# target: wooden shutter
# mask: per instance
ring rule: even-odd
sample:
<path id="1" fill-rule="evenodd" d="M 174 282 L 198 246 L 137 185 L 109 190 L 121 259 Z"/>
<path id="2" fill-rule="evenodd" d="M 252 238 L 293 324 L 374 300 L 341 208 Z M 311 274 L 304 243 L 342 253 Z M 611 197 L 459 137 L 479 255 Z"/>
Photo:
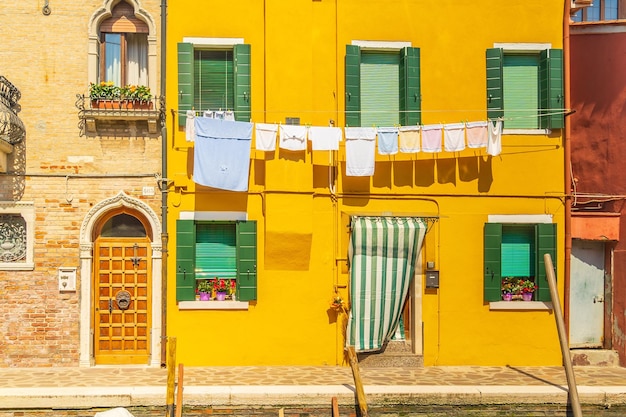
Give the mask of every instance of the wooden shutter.
<path id="1" fill-rule="evenodd" d="M 544 258 L 544 254 L 549 253 L 551 256 L 553 264 L 556 270 L 557 260 L 557 225 L 553 223 L 541 223 L 536 225 L 536 237 L 537 241 L 536 245 L 537 249 L 536 258 L 537 262 L 536 271 L 536 277 L 535 281 L 538 285 L 537 300 L 546 301 L 550 301 L 551 299 L 545 266 Z"/>
<path id="2" fill-rule="evenodd" d="M 501 273 L 503 277 L 530 277 L 535 275 L 535 228 L 531 226 L 517 225 L 510 226 L 503 225 L 501 252 Z"/>
<path id="3" fill-rule="evenodd" d="M 503 116 L 503 77 L 502 73 L 503 57 L 503 50 L 500 48 L 491 48 L 486 50 L 487 103 L 487 117 L 490 119 L 495 119 Z"/>
<path id="4" fill-rule="evenodd" d="M 196 225 L 196 269 L 195 267 L 196 280 L 201 279 L 209 279 L 217 277 L 224 279 L 230 278 L 235 279 L 236 277 L 237 265 L 235 223 L 228 223 L 213 222 L 209 223 L 200 223 Z"/>
<path id="5" fill-rule="evenodd" d="M 542 51 L 541 55 L 540 72 L 540 93 L 542 114 L 546 114 L 541 117 L 541 128 L 558 129 L 564 127 L 564 116 L 563 112 L 564 108 L 563 73 L 563 51 L 560 49 L 550 49 Z"/>
<path id="6" fill-rule="evenodd" d="M 178 114 L 179 126 L 185 126 L 186 122 L 186 112 L 194 107 L 194 54 L 193 45 L 190 43 L 178 43 Z"/>
<path id="7" fill-rule="evenodd" d="M 234 83 L 235 99 L 234 103 L 235 117 L 237 121 L 249 122 L 251 119 L 251 103 L 250 99 L 251 89 L 251 46 L 248 44 L 238 44 L 234 46 L 234 73 Z"/>
<path id="8" fill-rule="evenodd" d="M 420 59 L 420 49 L 412 47 L 404 47 L 401 52 L 400 79 L 400 123 L 404 126 L 421 124 L 421 100 Z"/>
<path id="9" fill-rule="evenodd" d="M 353 45 L 346 45 L 345 68 L 345 125 L 353 127 L 361 126 L 360 84 L 360 69 L 361 59 L 359 46 Z"/>
<path id="10" fill-rule="evenodd" d="M 237 223 L 237 295 L 237 299 L 243 301 L 257 300 L 257 250 L 256 221 L 242 221 Z"/>
<path id="11" fill-rule="evenodd" d="M 211 110 L 234 110 L 234 85 L 233 54 L 233 50 L 196 50 L 194 53 L 194 69 L 195 73 L 194 84 L 194 107 L 200 111 Z"/>
<path id="12" fill-rule="evenodd" d="M 178 219 L 176 222 L 176 301 L 190 301 L 195 300 L 195 242 L 196 238 L 195 233 L 195 225 L 193 220 L 182 220 Z"/>
<path id="13" fill-rule="evenodd" d="M 486 223 L 484 227 L 484 300 L 488 302 L 501 300 L 501 255 L 502 233 L 502 224 L 498 223 Z"/>
<path id="14" fill-rule="evenodd" d="M 512 128 L 535 129 L 539 128 L 539 109 L 540 105 L 539 94 L 539 56 L 534 54 L 506 54 L 503 58 L 503 98 L 504 116 L 506 120 L 504 124 L 505 128 Z"/>
<path id="15" fill-rule="evenodd" d="M 394 126 L 399 123 L 400 99 L 399 95 L 400 87 L 400 55 L 396 52 L 362 52 L 361 59 L 360 77 L 361 81 L 361 126 Z"/>

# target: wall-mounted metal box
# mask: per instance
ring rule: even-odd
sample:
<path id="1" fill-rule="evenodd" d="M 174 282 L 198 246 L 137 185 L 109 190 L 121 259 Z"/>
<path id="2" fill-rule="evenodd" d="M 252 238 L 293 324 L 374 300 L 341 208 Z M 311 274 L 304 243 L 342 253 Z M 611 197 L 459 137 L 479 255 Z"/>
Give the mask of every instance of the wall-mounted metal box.
<path id="1" fill-rule="evenodd" d="M 427 270 L 426 273 L 426 288 L 439 288 L 439 271 L 437 270 Z"/>
<path id="2" fill-rule="evenodd" d="M 77 268 L 73 267 L 61 267 L 58 269 L 59 275 L 59 281 L 58 285 L 59 291 L 76 291 L 76 276 Z"/>

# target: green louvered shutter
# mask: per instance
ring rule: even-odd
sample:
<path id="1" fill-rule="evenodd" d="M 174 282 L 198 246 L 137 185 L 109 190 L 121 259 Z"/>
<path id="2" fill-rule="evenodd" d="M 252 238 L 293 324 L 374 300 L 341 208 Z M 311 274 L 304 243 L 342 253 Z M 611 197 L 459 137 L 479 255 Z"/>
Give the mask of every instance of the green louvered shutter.
<path id="1" fill-rule="evenodd" d="M 502 234 L 502 224 L 498 223 L 486 223 L 484 227 L 484 300 L 488 302 L 501 300 L 501 256 Z"/>
<path id="2" fill-rule="evenodd" d="M 235 117 L 237 121 L 249 122 L 251 119 L 251 102 L 250 98 L 251 90 L 251 46 L 248 44 L 238 44 L 234 46 L 235 75 L 234 79 L 235 99 Z"/>
<path id="3" fill-rule="evenodd" d="M 421 92 L 420 69 L 420 48 L 406 47 L 402 49 L 401 56 L 400 74 L 401 78 L 400 83 L 400 124 L 405 126 L 421 124 Z"/>
<path id="4" fill-rule="evenodd" d="M 346 45 L 345 68 L 345 126 L 356 127 L 361 126 L 360 81 L 360 73 L 361 59 L 360 48 L 355 45 Z"/>
<path id="5" fill-rule="evenodd" d="M 234 110 L 234 85 L 233 54 L 233 50 L 196 50 L 194 67 L 195 71 L 194 102 L 195 108 L 200 111 L 211 110 Z"/>
<path id="6" fill-rule="evenodd" d="M 505 128 L 535 129 L 539 128 L 539 108 L 540 104 L 539 93 L 539 56 L 534 54 L 505 54 L 503 60 L 503 91 L 504 113 L 505 120 L 504 124 Z"/>
<path id="7" fill-rule="evenodd" d="M 179 126 L 185 126 L 186 122 L 186 112 L 194 107 L 194 51 L 192 43 L 178 43 L 178 116 Z"/>
<path id="8" fill-rule="evenodd" d="M 503 50 L 500 48 L 491 48 L 486 50 L 487 102 L 487 117 L 490 119 L 495 119 L 503 116 L 503 77 L 502 73 L 503 57 Z"/>
<path id="9" fill-rule="evenodd" d="M 176 222 L 176 301 L 195 301 L 195 225 L 193 220 L 182 220 L 178 219 Z"/>
<path id="10" fill-rule="evenodd" d="M 545 116 L 541 117 L 541 127 L 549 129 L 558 129 L 564 127 L 564 117 L 563 113 L 564 107 L 563 74 L 563 51 L 560 49 L 550 49 L 542 51 L 541 55 L 540 72 L 540 85 L 541 109 Z"/>
<path id="11" fill-rule="evenodd" d="M 556 270 L 557 260 L 557 225 L 553 223 L 541 223 L 536 225 L 537 246 L 537 252 L 536 257 L 537 261 L 536 274 L 536 278 L 535 282 L 538 284 L 537 300 L 544 301 L 550 301 L 551 299 L 545 266 L 544 258 L 544 254 L 549 253 L 552 259 L 553 265 Z"/>
<path id="12" fill-rule="evenodd" d="M 521 225 L 503 225 L 501 252 L 501 273 L 503 277 L 530 277 L 535 275 L 535 229 L 533 226 Z"/>
<path id="13" fill-rule="evenodd" d="M 198 223 L 196 227 L 196 280 L 203 279 L 219 278 L 224 279 L 235 279 L 237 267 L 236 242 L 235 223 L 209 222 L 211 223 Z"/>
<path id="14" fill-rule="evenodd" d="M 395 52 L 361 52 L 361 68 L 360 72 L 361 78 L 361 126 L 394 126 L 400 123 L 399 113 L 400 109 L 400 55 Z"/>
<path id="15" fill-rule="evenodd" d="M 256 221 L 242 221 L 237 223 L 237 292 L 238 290 L 237 299 L 243 301 L 257 300 L 257 248 Z"/>

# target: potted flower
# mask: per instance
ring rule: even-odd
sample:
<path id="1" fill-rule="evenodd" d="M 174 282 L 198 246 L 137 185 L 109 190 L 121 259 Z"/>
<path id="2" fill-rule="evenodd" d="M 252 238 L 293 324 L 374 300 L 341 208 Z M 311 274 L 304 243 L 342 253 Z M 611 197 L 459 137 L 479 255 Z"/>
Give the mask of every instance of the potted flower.
<path id="1" fill-rule="evenodd" d="M 506 277 L 502 279 L 501 286 L 502 298 L 506 301 L 510 301 L 513 299 L 513 295 L 519 293 L 518 278 L 512 277 Z"/>
<path id="2" fill-rule="evenodd" d="M 137 85 L 127 85 L 119 89 L 120 93 L 121 99 L 127 103 L 128 108 L 152 108 L 152 101 L 151 103 L 152 95 L 149 86 Z"/>
<path id="3" fill-rule="evenodd" d="M 343 299 L 339 294 L 335 294 L 332 298 L 331 300 L 330 307 L 338 311 L 345 309 L 345 304 Z"/>
<path id="4" fill-rule="evenodd" d="M 136 85 L 127 85 L 123 87 L 116 86 L 112 81 L 103 81 L 99 83 L 90 83 L 89 90 L 89 97 L 92 104 L 92 108 L 136 108 L 148 109 L 152 108 L 152 95 L 148 86 Z"/>
<path id="5" fill-rule="evenodd" d="M 213 287 L 216 292 L 216 299 L 219 301 L 224 301 L 226 297 L 231 290 L 231 279 L 220 279 L 216 276 L 213 280 Z"/>
<path id="6" fill-rule="evenodd" d="M 197 292 L 199 293 L 201 302 L 202 301 L 206 301 L 210 300 L 212 291 L 213 289 L 213 284 L 211 280 L 202 280 L 198 282 L 197 288 Z"/>
<path id="7" fill-rule="evenodd" d="M 90 83 L 89 92 L 89 97 L 91 101 L 93 107 L 97 108 L 101 107 L 99 103 L 104 103 L 107 101 L 111 101 L 120 100 L 121 94 L 121 89 L 111 81 L 105 82 L 103 81 L 99 83 Z"/>
<path id="8" fill-rule="evenodd" d="M 531 301 L 533 297 L 534 292 L 537 290 L 538 286 L 533 280 L 529 279 L 520 279 L 518 282 L 518 287 L 524 301 Z"/>

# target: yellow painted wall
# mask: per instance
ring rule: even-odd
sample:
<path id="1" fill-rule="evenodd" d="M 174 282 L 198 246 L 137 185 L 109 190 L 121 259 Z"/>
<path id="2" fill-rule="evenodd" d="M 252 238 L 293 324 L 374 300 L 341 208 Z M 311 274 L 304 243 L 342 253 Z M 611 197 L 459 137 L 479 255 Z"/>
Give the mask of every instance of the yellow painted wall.
<path id="1" fill-rule="evenodd" d="M 193 148 L 171 115 L 177 111 L 177 67 L 176 44 L 186 37 L 242 38 L 252 49 L 252 122 L 284 123 L 286 117 L 300 117 L 302 124 L 344 126 L 344 46 L 355 40 L 404 41 L 421 48 L 422 124 L 485 120 L 485 50 L 497 42 L 551 43 L 554 48 L 562 48 L 562 1 L 532 0 L 512 3 L 495 0 L 458 1 L 256 0 L 206 4 L 191 0 L 179 0 L 168 4 L 167 53 L 168 177 L 172 179 L 169 196 L 168 335 L 177 337 L 178 359 L 188 365 L 345 365 L 342 352 L 342 326 L 328 306 L 336 283 L 346 298 L 348 223 L 349 214 L 439 215 L 439 220 L 429 232 L 422 254 L 424 261 L 435 261 L 442 277 L 439 290 L 422 290 L 423 349 L 425 365 L 561 365 L 560 353 L 553 315 L 546 311 L 491 311 L 483 301 L 483 226 L 489 214 L 550 214 L 558 225 L 557 277 L 562 293 L 564 247 L 563 164 L 562 135 L 558 129 L 548 134 L 504 136 L 502 155 L 488 158 L 484 149 L 456 153 L 377 155 L 374 177 L 346 177 L 343 146 L 334 158 L 337 197 L 331 198 L 329 187 L 329 157 L 327 152 L 273 152 L 252 151 L 249 193 L 229 193 L 193 184 Z M 245 311 L 180 311 L 175 301 L 176 220 L 182 211 L 240 211 L 258 222 L 258 300 Z"/>

